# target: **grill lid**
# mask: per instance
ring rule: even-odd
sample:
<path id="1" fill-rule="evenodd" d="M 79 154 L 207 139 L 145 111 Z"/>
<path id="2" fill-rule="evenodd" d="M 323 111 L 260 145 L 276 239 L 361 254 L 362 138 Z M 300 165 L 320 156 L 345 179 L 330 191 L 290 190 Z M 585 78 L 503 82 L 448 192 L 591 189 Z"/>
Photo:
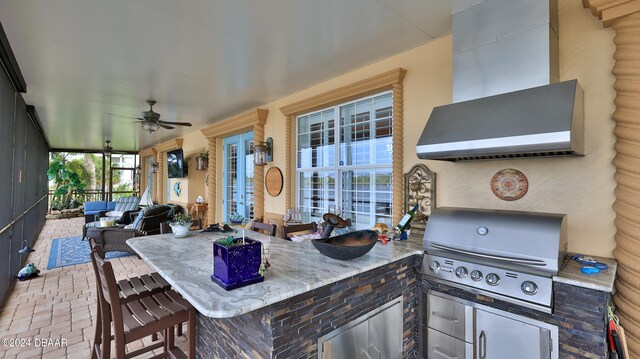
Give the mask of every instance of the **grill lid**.
<path id="1" fill-rule="evenodd" d="M 423 240 L 424 248 L 428 253 L 478 262 L 505 268 L 546 275 L 556 275 L 562 265 L 566 252 L 567 241 L 566 230 L 566 215 L 562 214 L 459 208 L 439 208 L 432 211 Z"/>

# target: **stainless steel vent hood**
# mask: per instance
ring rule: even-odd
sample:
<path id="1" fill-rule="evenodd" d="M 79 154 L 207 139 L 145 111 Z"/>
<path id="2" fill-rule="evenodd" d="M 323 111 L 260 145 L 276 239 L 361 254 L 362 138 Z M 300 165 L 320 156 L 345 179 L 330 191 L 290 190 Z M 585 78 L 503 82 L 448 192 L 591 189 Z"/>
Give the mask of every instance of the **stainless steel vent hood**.
<path id="1" fill-rule="evenodd" d="M 576 79 L 556 84 L 558 77 L 558 51 L 557 0 L 487 0 L 453 14 L 453 104 L 434 108 L 417 145 L 418 158 L 454 161 L 526 157 L 584 155 L 583 93 Z"/>
<path id="2" fill-rule="evenodd" d="M 434 159 L 455 161 L 462 160 L 493 159 L 540 156 L 584 155 L 584 141 L 583 100 L 582 91 L 576 80 L 559 83 L 434 108 L 417 145 L 417 156 L 422 159 Z"/>

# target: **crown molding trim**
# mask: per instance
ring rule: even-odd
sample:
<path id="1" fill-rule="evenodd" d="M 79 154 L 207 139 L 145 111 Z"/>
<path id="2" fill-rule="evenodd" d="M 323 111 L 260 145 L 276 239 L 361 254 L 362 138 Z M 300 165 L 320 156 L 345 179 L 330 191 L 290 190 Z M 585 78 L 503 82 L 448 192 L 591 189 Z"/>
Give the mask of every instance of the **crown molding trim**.
<path id="1" fill-rule="evenodd" d="M 407 71 L 402 68 L 397 68 L 372 77 L 310 97 L 300 101 L 281 107 L 280 110 L 284 116 L 294 116 L 299 113 L 311 111 L 338 103 L 365 96 L 386 89 L 390 89 L 396 84 L 401 84 Z"/>
<path id="2" fill-rule="evenodd" d="M 201 129 L 201 131 L 206 138 L 225 137 L 232 134 L 241 132 L 249 128 L 253 128 L 254 125 L 265 125 L 269 110 L 265 109 L 255 108 L 250 110 L 220 121 Z"/>

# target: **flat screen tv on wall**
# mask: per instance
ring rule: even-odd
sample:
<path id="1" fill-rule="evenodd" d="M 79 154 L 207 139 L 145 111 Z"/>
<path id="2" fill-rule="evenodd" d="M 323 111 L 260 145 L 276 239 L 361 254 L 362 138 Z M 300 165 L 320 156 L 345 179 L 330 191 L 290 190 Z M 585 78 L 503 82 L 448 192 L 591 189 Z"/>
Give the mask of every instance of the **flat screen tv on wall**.
<path id="1" fill-rule="evenodd" d="M 168 178 L 184 178 L 187 174 L 187 169 L 184 164 L 183 151 L 182 149 L 176 149 L 178 150 L 171 151 L 167 153 L 167 159 L 168 167 L 167 165 L 168 174 Z"/>

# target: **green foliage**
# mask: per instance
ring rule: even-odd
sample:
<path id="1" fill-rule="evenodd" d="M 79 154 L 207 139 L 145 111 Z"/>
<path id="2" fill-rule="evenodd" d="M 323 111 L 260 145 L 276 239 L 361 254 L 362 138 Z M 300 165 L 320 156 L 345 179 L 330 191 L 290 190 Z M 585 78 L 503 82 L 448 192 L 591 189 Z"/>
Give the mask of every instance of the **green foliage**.
<path id="1" fill-rule="evenodd" d="M 51 207 L 57 209 L 74 208 L 83 202 L 86 185 L 81 178 L 79 174 L 71 169 L 75 166 L 69 166 L 68 153 L 52 153 L 49 168 L 47 172 L 48 178 L 53 181 L 55 185 L 53 202 Z"/>
<path id="2" fill-rule="evenodd" d="M 224 246 L 229 247 L 239 246 L 242 245 L 242 240 L 240 239 L 236 239 L 232 236 L 228 236 L 228 237 L 222 239 L 218 239 L 216 242 Z"/>
<path id="3" fill-rule="evenodd" d="M 90 184 L 93 180 L 93 174 L 89 171 L 84 162 L 83 158 L 77 158 L 67 162 L 67 168 L 71 171 L 77 173 L 80 178 L 85 185 Z"/>
<path id="4" fill-rule="evenodd" d="M 181 213 L 178 213 L 173 216 L 173 220 L 169 223 L 173 224 L 182 225 L 186 225 L 192 223 L 192 219 L 190 215 Z"/>
<path id="5" fill-rule="evenodd" d="M 102 188 L 102 179 L 103 159 L 102 155 L 90 154 L 85 154 L 85 158 L 86 158 L 94 164 L 95 169 L 95 173 L 94 177 L 95 181 L 95 188 Z M 115 184 L 121 182 L 121 171 L 113 171 L 113 183 Z M 110 163 L 106 163 L 105 183 L 108 188 L 109 180 L 109 176 L 110 172 L 109 169 Z"/>
<path id="6" fill-rule="evenodd" d="M 123 197 L 129 196 L 132 194 L 133 190 L 131 183 L 120 183 L 122 184 L 115 185 L 113 188 L 113 198 L 114 200 L 118 198 Z M 127 192 L 125 193 L 114 193 L 116 192 Z"/>

